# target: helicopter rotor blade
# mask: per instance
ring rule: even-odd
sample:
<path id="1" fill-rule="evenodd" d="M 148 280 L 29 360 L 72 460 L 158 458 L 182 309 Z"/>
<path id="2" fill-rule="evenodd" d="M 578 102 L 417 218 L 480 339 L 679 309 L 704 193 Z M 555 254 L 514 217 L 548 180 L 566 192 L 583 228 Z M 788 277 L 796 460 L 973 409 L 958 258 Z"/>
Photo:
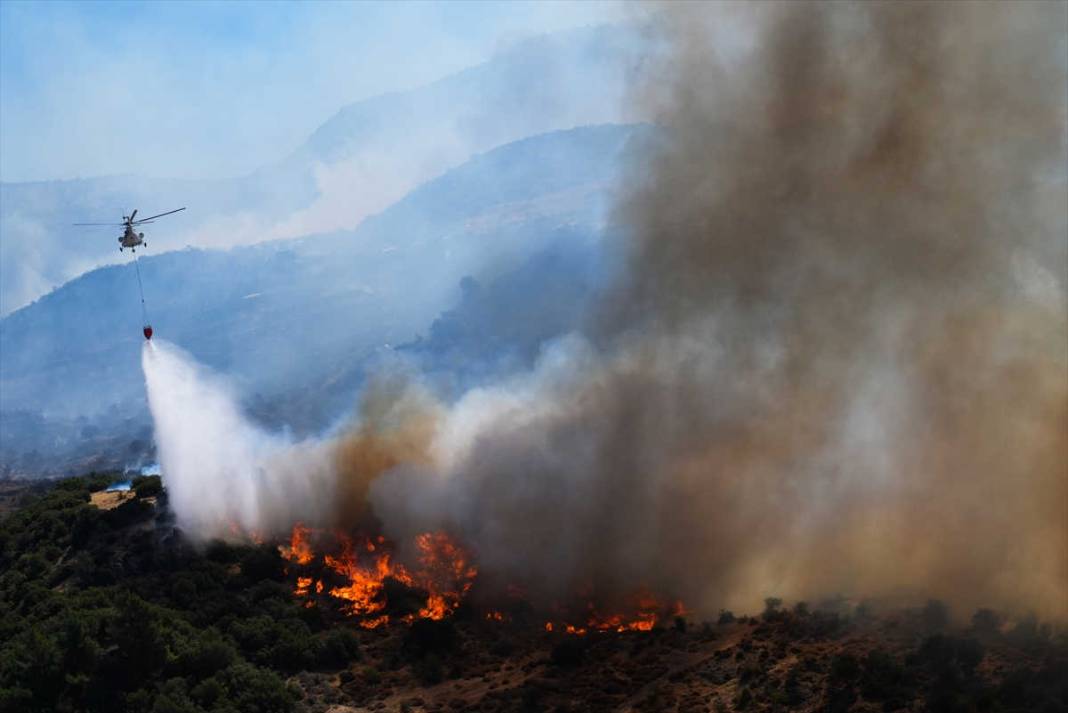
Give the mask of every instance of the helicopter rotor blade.
<path id="1" fill-rule="evenodd" d="M 129 218 L 130 221 L 133 222 L 138 211 L 137 209 L 134 209 Z"/>
<path id="2" fill-rule="evenodd" d="M 126 223 L 76 223 L 71 225 L 80 226 L 122 226 Z"/>
<path id="3" fill-rule="evenodd" d="M 147 217 L 137 221 L 134 221 L 134 224 L 140 224 L 152 219 L 168 215 L 179 212 L 185 210 L 185 206 L 181 208 L 177 209 L 163 213 Z"/>

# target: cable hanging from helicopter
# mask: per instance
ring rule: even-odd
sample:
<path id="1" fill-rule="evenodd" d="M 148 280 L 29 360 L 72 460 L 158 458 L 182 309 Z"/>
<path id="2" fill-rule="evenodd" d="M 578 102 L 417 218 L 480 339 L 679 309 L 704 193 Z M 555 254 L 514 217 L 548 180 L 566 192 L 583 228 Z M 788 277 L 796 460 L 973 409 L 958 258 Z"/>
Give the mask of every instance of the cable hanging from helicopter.
<path id="1" fill-rule="evenodd" d="M 123 215 L 123 223 L 75 223 L 76 226 L 116 226 L 124 228 L 124 234 L 118 238 L 120 252 L 127 248 L 134 254 L 134 261 L 138 284 L 142 311 L 143 325 L 143 333 L 147 341 L 153 336 L 153 329 L 149 321 L 144 294 L 143 282 L 139 266 L 139 258 L 136 254 L 136 246 L 148 247 L 144 239 L 144 233 L 134 230 L 139 226 L 153 222 L 157 218 L 173 214 L 185 210 L 185 207 L 177 209 L 136 220 L 137 208 L 128 216 Z"/>

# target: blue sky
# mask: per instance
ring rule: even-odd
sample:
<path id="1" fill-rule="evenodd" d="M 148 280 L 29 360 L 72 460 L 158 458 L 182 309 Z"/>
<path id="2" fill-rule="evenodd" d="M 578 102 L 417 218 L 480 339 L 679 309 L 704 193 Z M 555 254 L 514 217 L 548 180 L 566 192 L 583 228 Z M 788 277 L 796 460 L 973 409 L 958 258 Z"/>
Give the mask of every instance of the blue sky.
<path id="1" fill-rule="evenodd" d="M 33 2 L 2 0 L 0 7 L 0 181 L 42 180 L 126 173 L 168 177 L 211 178 L 242 174 L 286 155 L 344 104 L 383 92 L 417 86 L 489 58 L 495 50 L 530 35 L 621 20 L 622 8 L 615 2 L 544 2 L 356 3 L 334 2 Z"/>

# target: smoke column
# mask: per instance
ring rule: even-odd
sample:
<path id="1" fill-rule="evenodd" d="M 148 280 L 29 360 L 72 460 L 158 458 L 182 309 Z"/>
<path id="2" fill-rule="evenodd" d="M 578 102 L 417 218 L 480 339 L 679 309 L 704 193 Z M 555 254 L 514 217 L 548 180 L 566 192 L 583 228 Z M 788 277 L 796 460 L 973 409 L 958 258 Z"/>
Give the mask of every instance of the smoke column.
<path id="1" fill-rule="evenodd" d="M 228 522 L 245 531 L 273 531 L 297 521 L 344 525 L 371 516 L 399 543 L 427 529 L 448 528 L 476 552 L 483 582 L 522 583 L 537 603 L 584 593 L 606 603 L 642 586 L 706 614 L 722 606 L 753 611 L 765 596 L 940 597 L 960 607 L 998 607 L 1064 619 L 1068 614 L 1068 340 L 1066 332 L 1066 6 L 1062 4 L 778 3 L 762 5 L 677 4 L 658 9 L 649 26 L 656 49 L 633 96 L 661 127 L 635 155 L 615 222 L 626 237 L 619 277 L 589 308 L 588 329 L 552 344 L 532 373 L 469 393 L 445 407 L 412 382 L 385 379 L 367 391 L 358 424 L 338 439 L 293 443 L 250 426 L 225 386 L 164 343 L 147 344 L 143 359 L 164 476 L 180 521 L 203 536 L 225 535 Z M 726 21 L 748 30 L 728 46 L 714 41 Z"/>
<path id="2" fill-rule="evenodd" d="M 753 611 L 764 596 L 942 597 L 963 608 L 990 605 L 1063 618 L 1068 612 L 1068 370 L 1065 304 L 1065 5 L 1008 4 L 779 4 L 756 6 L 672 5 L 653 19 L 657 48 L 650 84 L 635 91 L 663 129 L 636 157 L 617 222 L 628 235 L 625 269 L 617 284 L 591 309 L 590 336 L 558 344 L 528 378 L 468 394 L 445 416 L 432 446 L 434 467 L 397 467 L 372 484 L 372 503 L 391 534 L 402 537 L 433 525 L 458 529 L 477 551 L 484 573 L 524 582 L 546 601 L 582 588 L 605 600 L 642 584 L 707 612 L 724 605 Z M 754 28 L 753 42 L 727 52 L 711 40 L 725 18 Z"/>

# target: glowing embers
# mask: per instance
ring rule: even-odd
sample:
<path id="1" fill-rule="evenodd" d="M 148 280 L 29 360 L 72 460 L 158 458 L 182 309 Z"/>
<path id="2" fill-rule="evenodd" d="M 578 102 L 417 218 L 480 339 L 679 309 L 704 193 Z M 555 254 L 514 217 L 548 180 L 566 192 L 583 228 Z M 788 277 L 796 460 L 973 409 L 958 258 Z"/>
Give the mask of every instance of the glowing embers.
<path id="1" fill-rule="evenodd" d="M 670 605 L 666 605 L 651 595 L 641 594 L 632 597 L 620 613 L 607 614 L 597 608 L 592 601 L 587 603 L 585 621 L 581 623 L 568 623 L 568 620 L 574 621 L 577 616 L 563 611 L 559 622 L 546 621 L 543 628 L 548 632 L 558 631 L 573 635 L 584 635 L 592 631 L 621 633 L 631 631 L 645 632 L 653 630 L 660 621 L 686 615 L 686 611 L 682 603 L 677 601 Z"/>
<path id="2" fill-rule="evenodd" d="M 483 615 L 484 621 L 506 623 L 512 625 L 541 627 L 546 633 L 581 636 L 592 633 L 604 633 L 649 632 L 659 626 L 672 623 L 675 618 L 687 616 L 687 612 L 681 601 L 664 599 L 651 595 L 646 588 L 640 588 L 625 596 L 597 597 L 589 586 L 583 587 L 578 596 L 566 603 L 558 602 L 548 608 L 549 616 L 544 616 L 545 610 L 539 613 L 530 607 L 524 587 L 509 585 L 504 596 L 495 600 L 500 609 L 487 609 Z"/>
<path id="3" fill-rule="evenodd" d="M 466 551 L 443 532 L 425 533 L 416 537 L 417 562 L 410 568 L 396 561 L 385 538 L 354 537 L 341 533 L 328 534 L 298 525 L 293 529 L 289 545 L 278 548 L 284 557 L 302 568 L 294 589 L 296 596 L 310 598 L 313 585 L 317 595 L 326 591 L 329 596 L 340 601 L 345 612 L 361 619 L 360 624 L 366 628 L 377 628 L 396 618 L 409 622 L 417 618 L 441 619 L 453 613 L 474 582 L 477 572 Z M 313 543 L 327 541 L 326 549 L 334 553 L 322 555 L 321 566 L 317 566 Z M 412 599 L 413 595 L 419 598 L 419 607 L 405 610 L 404 603 Z M 390 603 L 390 593 L 399 594 L 400 603 Z M 320 579 L 306 575 L 317 569 L 322 573 Z"/>

